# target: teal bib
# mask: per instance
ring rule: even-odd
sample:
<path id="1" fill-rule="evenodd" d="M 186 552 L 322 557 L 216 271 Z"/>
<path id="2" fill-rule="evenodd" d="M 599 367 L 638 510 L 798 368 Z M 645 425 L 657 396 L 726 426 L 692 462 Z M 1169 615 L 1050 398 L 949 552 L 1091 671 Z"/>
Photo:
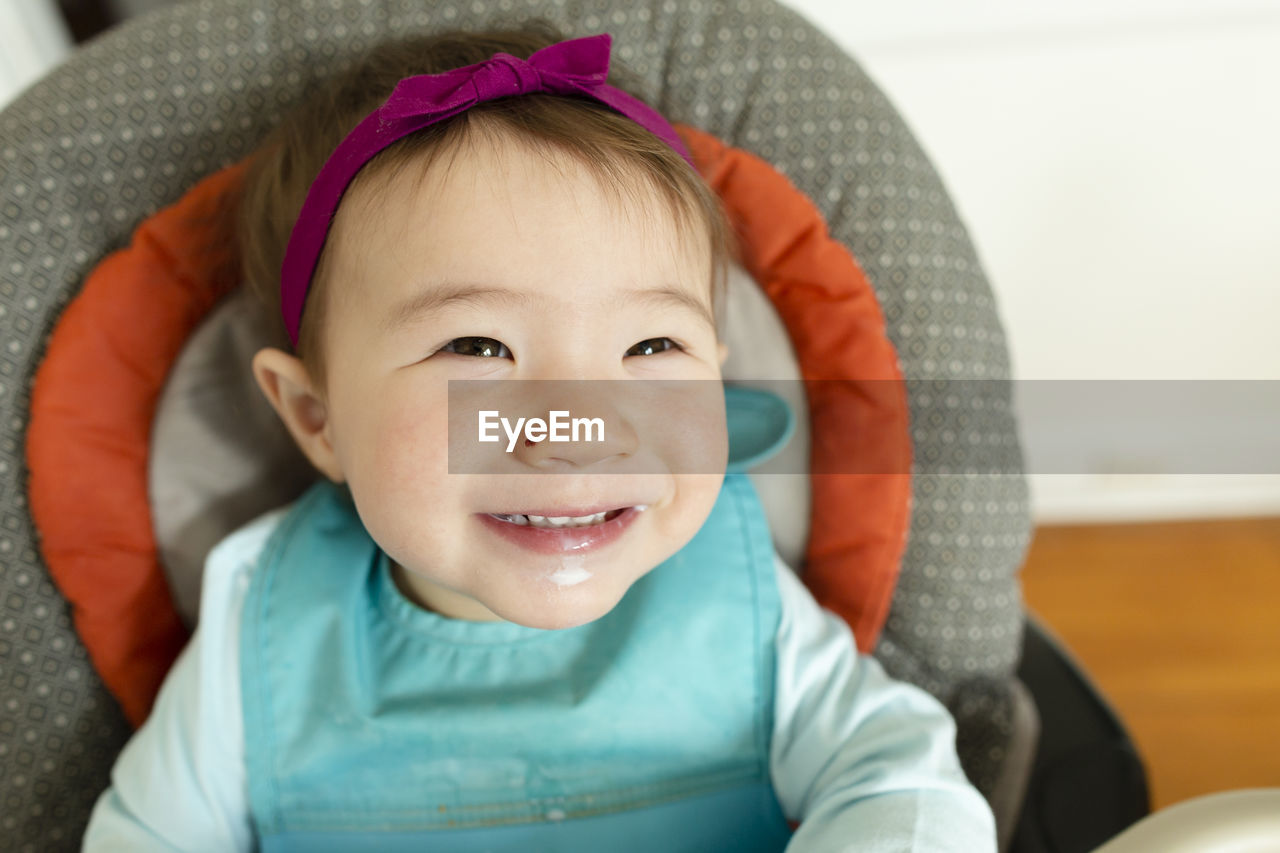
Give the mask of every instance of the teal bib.
<path id="1" fill-rule="evenodd" d="M 540 630 L 508 623 L 451 620 L 414 606 L 394 585 L 387 557 L 367 535 L 345 488 L 322 480 L 293 505 L 265 546 L 245 600 L 240 643 L 249 805 L 263 850 L 611 851 L 782 851 L 791 833 L 769 781 L 769 746 L 773 723 L 774 640 L 781 612 L 766 518 L 746 475 L 729 473 L 706 523 L 686 546 L 635 583 L 613 610 L 594 622 L 564 630 Z"/>

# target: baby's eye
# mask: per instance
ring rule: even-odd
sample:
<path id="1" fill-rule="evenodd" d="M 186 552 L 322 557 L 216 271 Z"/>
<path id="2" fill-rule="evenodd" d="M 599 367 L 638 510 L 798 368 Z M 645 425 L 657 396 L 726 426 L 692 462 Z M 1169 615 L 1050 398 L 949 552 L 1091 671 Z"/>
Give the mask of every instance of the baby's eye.
<path id="1" fill-rule="evenodd" d="M 451 340 L 440 351 L 450 352 L 465 356 L 510 358 L 511 354 L 508 348 L 498 340 L 484 337 L 462 337 Z"/>
<path id="2" fill-rule="evenodd" d="M 659 337 L 644 340 L 638 343 L 629 349 L 626 354 L 627 356 L 638 355 L 652 355 L 673 349 L 678 350 L 683 349 L 668 337 Z"/>

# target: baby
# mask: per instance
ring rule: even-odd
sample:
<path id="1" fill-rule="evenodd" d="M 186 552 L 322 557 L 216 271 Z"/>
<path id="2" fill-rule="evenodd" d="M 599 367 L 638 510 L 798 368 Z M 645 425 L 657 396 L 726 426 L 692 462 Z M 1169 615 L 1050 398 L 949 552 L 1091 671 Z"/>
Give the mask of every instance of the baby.
<path id="1" fill-rule="evenodd" d="M 718 389 L 726 352 L 715 323 L 733 233 L 675 131 L 658 113 L 606 80 L 609 36 L 564 41 L 541 27 L 509 32 L 443 35 L 386 45 L 278 127 L 254 161 L 242 198 L 241 250 L 248 285 L 269 292 L 295 352 L 266 347 L 252 361 L 257 383 L 322 479 L 296 502 L 257 519 L 219 543 L 207 559 L 198 629 L 167 678 L 150 717 L 122 752 L 85 835 L 85 850 L 504 850 L 665 851 L 994 850 L 995 829 L 989 807 L 960 771 L 948 712 L 922 690 L 890 680 L 778 557 L 748 478 L 725 470 L 723 403 L 703 421 L 665 406 L 637 408 L 591 388 L 686 384 Z M 532 435 L 481 446 L 450 388 L 512 388 L 497 380 L 545 380 L 602 422 L 600 440 L 557 441 Z M 654 412 L 678 438 L 655 434 Z M 461 458 L 491 460 L 461 472 Z"/>

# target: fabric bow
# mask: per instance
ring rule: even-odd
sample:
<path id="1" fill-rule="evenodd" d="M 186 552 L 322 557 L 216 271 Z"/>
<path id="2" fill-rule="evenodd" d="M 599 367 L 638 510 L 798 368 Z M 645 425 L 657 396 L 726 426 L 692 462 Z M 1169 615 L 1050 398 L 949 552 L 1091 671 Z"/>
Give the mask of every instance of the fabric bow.
<path id="1" fill-rule="evenodd" d="M 525 60 L 500 52 L 483 62 L 438 74 L 419 75 L 402 79 L 382 106 L 369 115 L 339 144 L 312 184 L 286 248 L 281 281 L 282 311 L 291 341 L 296 346 L 303 307 L 316 264 L 344 190 L 366 162 L 393 142 L 429 125 L 450 118 L 482 102 L 510 96 L 542 92 L 571 96 L 585 96 L 609 107 L 650 130 L 694 166 L 691 156 L 669 123 L 647 104 L 606 83 L 610 59 L 611 35 L 603 34 L 562 41 L 539 50 Z"/>

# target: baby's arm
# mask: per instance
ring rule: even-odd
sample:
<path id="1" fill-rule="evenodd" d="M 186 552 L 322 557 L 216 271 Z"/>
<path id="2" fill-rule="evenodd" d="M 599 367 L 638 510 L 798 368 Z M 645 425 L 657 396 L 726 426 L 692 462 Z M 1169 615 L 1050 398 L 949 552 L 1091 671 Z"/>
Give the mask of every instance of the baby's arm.
<path id="1" fill-rule="evenodd" d="M 783 612 L 777 636 L 777 673 L 774 736 L 770 752 L 773 784 L 787 818 L 802 821 L 787 848 L 788 853 L 816 853 L 830 851 L 953 851 L 971 853 L 996 850 L 994 818 L 986 801 L 964 776 L 955 753 L 955 722 L 941 704 L 923 690 L 889 678 L 874 657 L 858 654 L 849 628 L 839 617 L 820 607 L 789 567 L 777 556 L 777 572 Z"/>
<path id="2" fill-rule="evenodd" d="M 250 827 L 247 799 L 238 660 L 241 613 L 251 567 L 282 511 L 278 510 L 260 518 L 218 544 L 206 562 L 198 628 L 166 678 L 150 716 L 125 747 L 111 772 L 112 784 L 98 799 L 83 841 L 83 851 L 215 851 L 252 850 L 255 844 Z"/>

